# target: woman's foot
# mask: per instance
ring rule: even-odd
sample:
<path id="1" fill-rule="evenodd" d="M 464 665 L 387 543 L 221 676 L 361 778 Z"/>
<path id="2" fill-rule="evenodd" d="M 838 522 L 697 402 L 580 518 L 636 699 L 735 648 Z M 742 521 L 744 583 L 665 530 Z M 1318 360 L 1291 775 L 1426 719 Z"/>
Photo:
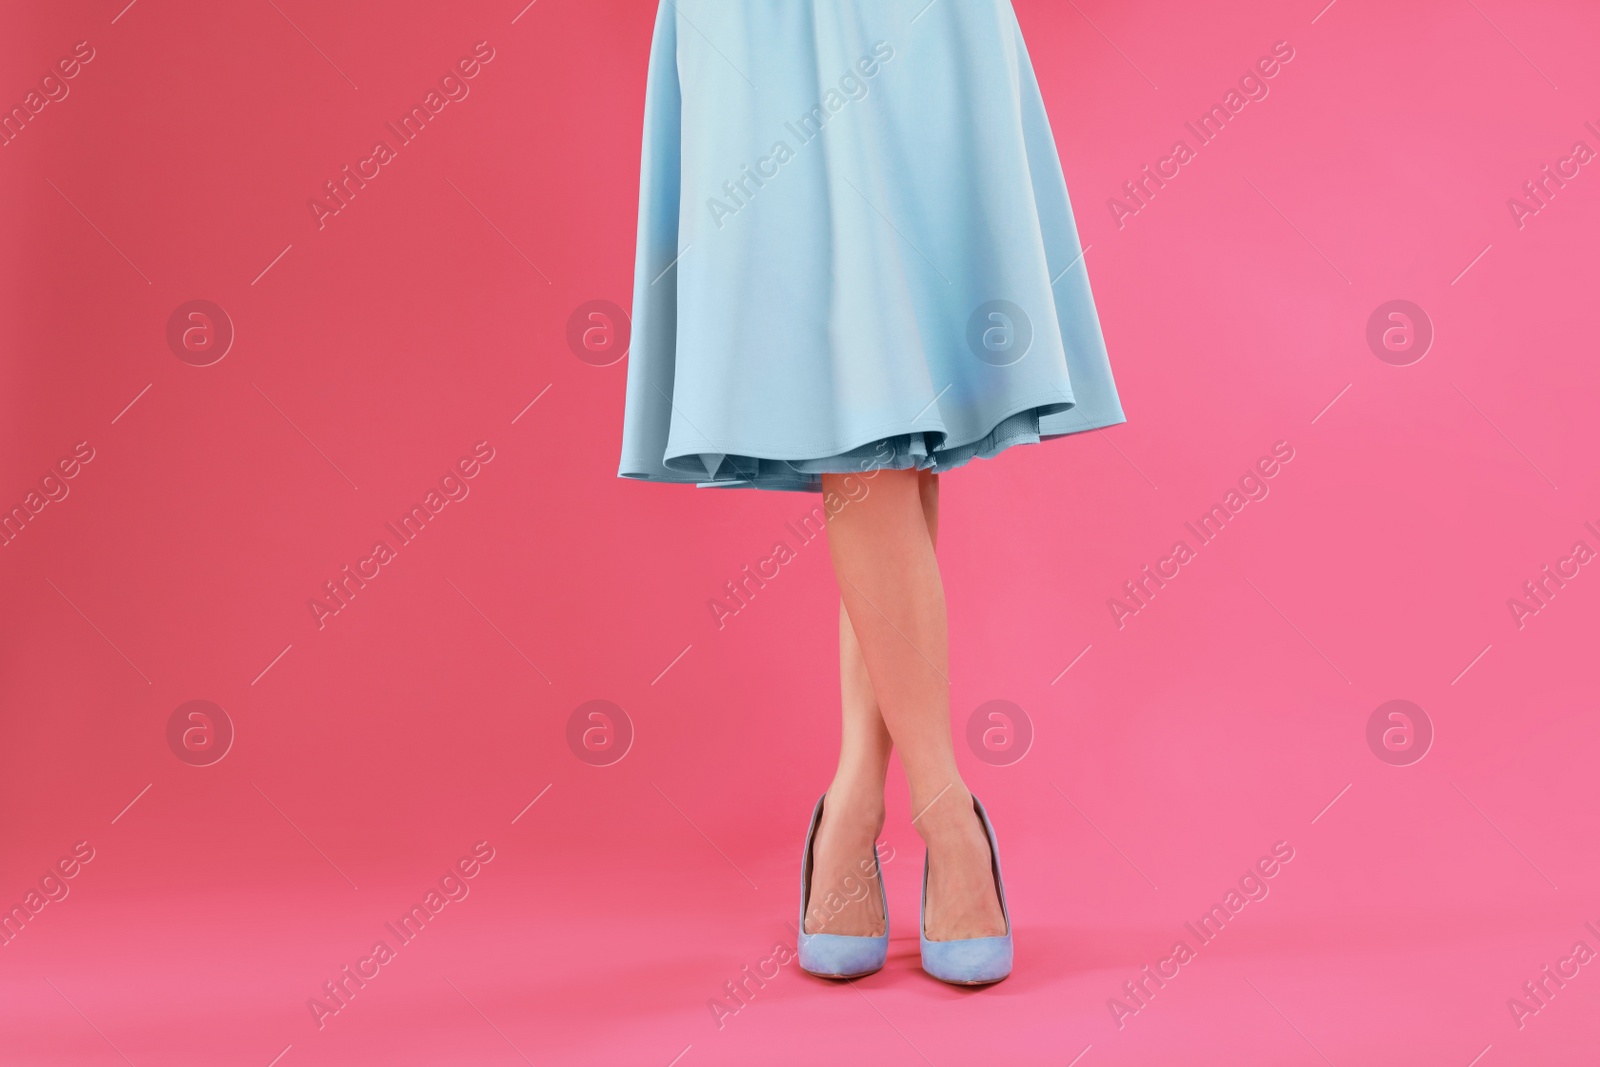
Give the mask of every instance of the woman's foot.
<path id="1" fill-rule="evenodd" d="M 1008 929 L 993 877 L 992 855 L 988 839 L 968 791 L 956 784 L 929 805 L 913 822 L 928 847 L 926 907 L 924 917 L 924 932 L 929 941 L 940 941 L 1003 936 Z"/>
<path id="2" fill-rule="evenodd" d="M 813 847 L 812 874 L 803 932 L 878 938 L 885 932 L 885 921 L 878 881 L 881 876 L 873 848 L 885 820 L 881 797 L 875 802 L 851 799 L 835 789 L 828 790 Z"/>

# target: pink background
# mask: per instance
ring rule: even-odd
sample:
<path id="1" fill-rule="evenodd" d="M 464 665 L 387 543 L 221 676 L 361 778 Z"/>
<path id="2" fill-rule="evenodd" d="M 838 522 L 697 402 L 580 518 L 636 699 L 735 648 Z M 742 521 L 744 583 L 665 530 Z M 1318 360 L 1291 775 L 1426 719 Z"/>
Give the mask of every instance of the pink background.
<path id="1" fill-rule="evenodd" d="M 82 39 L 95 56 L 0 154 L 5 225 L 0 506 L 16 507 L 81 440 L 95 455 L 0 553 L 0 905 L 12 907 L 80 840 L 94 856 L 0 953 L 0 1064 L 674 1064 L 1577 1064 L 1595 1048 L 1600 966 L 1588 964 L 1520 1027 L 1506 1002 L 1581 941 L 1600 951 L 1595 655 L 1600 568 L 1590 563 L 1520 629 L 1506 602 L 1600 526 L 1593 317 L 1600 177 L 1589 164 L 1520 229 L 1506 201 L 1600 125 L 1595 9 L 1576 0 L 1181 4 L 1016 0 L 1064 158 L 1128 424 L 974 464 L 946 479 L 940 550 L 951 609 L 955 717 L 998 699 L 1024 708 L 1035 737 L 1021 761 L 990 766 L 960 745 L 968 781 L 996 816 L 1017 933 L 1017 974 L 988 992 L 957 992 L 920 974 L 914 933 L 921 858 L 896 772 L 886 837 L 894 937 L 888 969 L 847 989 L 785 967 L 720 1027 L 708 1003 L 792 936 L 800 839 L 837 744 L 836 595 L 824 541 L 813 542 L 719 631 L 707 605 L 815 502 L 803 496 L 631 484 L 615 478 L 626 362 L 592 367 L 567 348 L 567 318 L 587 300 L 629 303 L 643 85 L 654 4 L 641 0 L 355 5 L 100 0 L 12 7 L 0 19 L 0 98 L 9 109 Z M 1270 88 L 1120 230 L 1106 203 L 1281 39 L 1296 51 Z M 306 204 L 480 40 L 495 51 L 457 101 L 320 230 Z M 320 629 L 306 603 L 482 440 L 495 455 L 432 525 Z M 469 887 L 319 1030 L 307 1003 L 480 840 L 494 850 Z M 1295 850 L 1270 887 L 1120 1028 L 1108 1003 L 1280 840 Z M 1280 440 L 1295 459 L 1121 629 L 1106 605 Z M 620 763 L 588 766 L 566 744 L 568 716 L 593 698 L 620 704 L 637 735 Z M 190 366 L 165 341 L 173 309 L 196 298 L 221 305 L 238 335 L 220 363 Z M 1424 359 L 1393 367 L 1366 346 L 1368 316 L 1393 298 L 1420 304 L 1437 334 Z M 1367 719 L 1391 698 L 1420 705 L 1437 735 L 1421 762 L 1392 766 L 1367 747 Z M 220 704 L 237 734 L 221 762 L 192 767 L 168 747 L 168 719 L 190 699 Z"/>

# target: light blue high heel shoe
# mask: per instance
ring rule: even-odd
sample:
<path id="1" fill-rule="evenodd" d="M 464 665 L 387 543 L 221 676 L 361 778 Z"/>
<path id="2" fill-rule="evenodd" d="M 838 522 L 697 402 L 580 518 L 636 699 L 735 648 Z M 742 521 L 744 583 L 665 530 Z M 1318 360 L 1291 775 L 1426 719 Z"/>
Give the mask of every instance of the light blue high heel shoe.
<path id="1" fill-rule="evenodd" d="M 919 921 L 922 965 L 926 973 L 946 983 L 961 985 L 983 985 L 1000 981 L 1010 974 L 1013 966 L 1013 936 L 994 831 L 984 808 L 974 795 L 973 805 L 983 824 L 991 852 L 993 877 L 1006 928 L 1004 936 L 937 941 L 928 940 L 924 925 Z M 927 861 L 925 856 L 922 901 L 922 913 L 925 919 L 927 892 Z"/>
<path id="2" fill-rule="evenodd" d="M 801 969 L 818 977 L 841 979 L 862 977 L 880 970 L 886 962 L 889 938 L 887 902 L 876 850 L 874 845 L 874 866 L 884 918 L 884 934 L 876 937 L 804 932 L 813 866 L 813 846 L 826 797 L 825 793 L 816 804 L 806 839 L 802 862 L 800 902 L 800 920 L 797 933 L 798 962 Z"/>

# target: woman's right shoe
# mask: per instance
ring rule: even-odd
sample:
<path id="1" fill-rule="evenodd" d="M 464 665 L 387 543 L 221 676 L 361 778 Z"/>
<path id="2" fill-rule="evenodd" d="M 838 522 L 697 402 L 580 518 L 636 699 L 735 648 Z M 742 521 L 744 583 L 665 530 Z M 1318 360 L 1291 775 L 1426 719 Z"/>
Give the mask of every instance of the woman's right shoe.
<path id="1" fill-rule="evenodd" d="M 983 825 L 991 852 L 991 867 L 998 899 L 1006 925 L 1006 932 L 1001 936 L 934 941 L 927 938 L 925 926 L 927 891 L 927 862 L 925 858 L 922 900 L 922 915 L 920 935 L 922 966 L 926 973 L 944 982 L 959 985 L 985 985 L 1000 981 L 1010 974 L 1013 966 L 1013 945 L 1012 930 L 994 831 L 984 808 L 974 795 L 973 806 Z"/>
<path id="2" fill-rule="evenodd" d="M 813 976 L 835 979 L 846 979 L 862 977 L 880 970 L 886 963 L 889 938 L 887 901 L 876 849 L 874 844 L 874 877 L 878 884 L 884 919 L 884 933 L 876 937 L 804 932 L 811 885 L 814 842 L 826 797 L 825 793 L 816 804 L 806 839 L 802 862 L 797 954 L 800 968 Z"/>

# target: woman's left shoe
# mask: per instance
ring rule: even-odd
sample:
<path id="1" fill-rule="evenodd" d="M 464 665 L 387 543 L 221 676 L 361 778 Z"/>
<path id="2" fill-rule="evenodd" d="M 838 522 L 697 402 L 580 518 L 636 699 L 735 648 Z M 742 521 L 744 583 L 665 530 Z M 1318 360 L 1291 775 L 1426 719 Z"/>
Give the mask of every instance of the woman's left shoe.
<path id="1" fill-rule="evenodd" d="M 959 985 L 985 985 L 1000 981 L 1010 975 L 1013 964 L 1013 936 L 994 831 L 984 808 L 974 795 L 973 805 L 984 827 L 990 848 L 994 882 L 1007 931 L 1001 936 L 933 941 L 926 936 L 925 919 L 927 892 L 927 862 L 925 856 L 922 902 L 923 921 L 919 922 L 922 966 L 926 973 L 944 982 Z"/>
<path id="2" fill-rule="evenodd" d="M 889 939 L 887 900 L 875 845 L 874 850 L 874 879 L 877 883 L 884 920 L 884 933 L 876 937 L 821 933 L 807 934 L 804 929 L 811 888 L 814 842 L 826 798 L 826 793 L 816 804 L 806 839 L 802 862 L 800 898 L 800 923 L 797 934 L 797 954 L 801 970 L 818 977 L 837 979 L 859 978 L 876 972 L 886 964 Z"/>

